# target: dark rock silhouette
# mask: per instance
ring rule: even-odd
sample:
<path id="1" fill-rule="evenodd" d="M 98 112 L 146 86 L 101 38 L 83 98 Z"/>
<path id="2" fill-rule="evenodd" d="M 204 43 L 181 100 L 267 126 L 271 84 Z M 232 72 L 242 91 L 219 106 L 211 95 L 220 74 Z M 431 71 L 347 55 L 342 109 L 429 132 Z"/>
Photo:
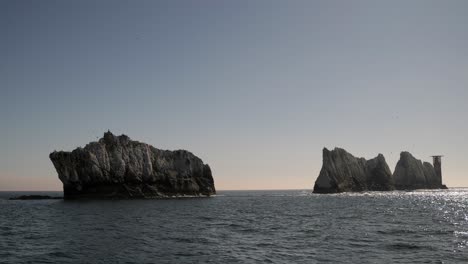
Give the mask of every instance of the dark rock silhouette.
<path id="1" fill-rule="evenodd" d="M 63 182 L 64 199 L 85 198 L 154 198 L 189 195 L 202 196 L 208 196 L 216 193 L 210 167 L 199 158 L 185 150 L 170 151 L 157 149 L 147 144 L 132 140 L 126 135 L 116 136 L 109 131 L 97 142 L 91 142 L 83 148 L 77 148 L 71 152 L 55 151 L 49 155 L 56 169 L 60 180 Z"/>
<path id="2" fill-rule="evenodd" d="M 331 151 L 325 148 L 323 150 L 323 165 L 319 175 L 315 183 L 314 190 L 315 193 L 337 193 L 342 192 L 375 191 L 379 191 L 394 190 L 394 185 L 392 175 L 383 155 L 379 154 L 376 158 L 369 160 L 362 158 L 356 158 L 345 150 L 340 148 L 336 148 Z"/>
<path id="3" fill-rule="evenodd" d="M 349 192 L 372 191 L 406 190 L 425 189 L 446 189 L 447 187 L 442 184 L 442 179 L 436 172 L 432 164 L 418 160 L 412 156 L 409 152 L 402 152 L 393 175 L 388 166 L 383 155 L 379 154 L 376 158 L 369 160 L 362 158 L 356 158 L 345 150 L 340 148 L 336 148 L 331 151 L 325 148 L 323 150 L 323 163 L 322 168 L 314 186 L 314 193 L 330 193 Z"/>
<path id="4" fill-rule="evenodd" d="M 414 157 L 408 152 L 401 152 L 400 159 L 397 164 L 395 170 L 393 176 L 395 183 L 395 188 L 399 190 L 427 189 L 433 189 L 448 188 L 442 184 L 442 179 L 437 175 L 433 165 L 427 162 L 423 162 L 419 160 Z"/>
<path id="5" fill-rule="evenodd" d="M 9 200 L 41 200 L 58 199 L 63 199 L 63 197 L 56 197 L 45 195 L 21 195 L 21 196 L 9 198 Z"/>

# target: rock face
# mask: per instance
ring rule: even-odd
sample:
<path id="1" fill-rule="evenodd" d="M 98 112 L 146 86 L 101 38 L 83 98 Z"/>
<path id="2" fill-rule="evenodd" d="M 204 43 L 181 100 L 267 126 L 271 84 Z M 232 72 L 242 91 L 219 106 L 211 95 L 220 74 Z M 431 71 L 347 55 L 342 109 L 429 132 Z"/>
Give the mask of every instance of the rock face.
<path id="1" fill-rule="evenodd" d="M 347 192 L 370 191 L 379 191 L 394 190 L 394 185 L 392 175 L 383 155 L 379 154 L 376 158 L 369 160 L 362 158 L 357 158 L 352 155 L 343 149 L 337 148 L 331 151 L 325 148 L 323 150 L 323 165 L 318 178 L 315 183 L 314 190 L 315 193 L 332 193 Z"/>
<path id="2" fill-rule="evenodd" d="M 432 164 L 418 160 L 412 156 L 409 152 L 401 152 L 400 159 L 397 164 L 393 176 L 388 166 L 383 155 L 379 154 L 376 158 L 369 160 L 362 158 L 357 158 L 340 148 L 336 148 L 331 151 L 325 148 L 323 150 L 323 165 L 314 187 L 314 193 L 331 193 L 348 192 L 371 191 L 409 190 L 422 189 L 446 189 L 447 187 L 442 184 L 441 173 L 437 173 Z"/>
<path id="3" fill-rule="evenodd" d="M 64 199 L 85 198 L 153 198 L 186 195 L 199 195 L 208 196 L 216 193 L 210 167 L 199 158 L 185 150 L 170 151 L 157 149 L 147 144 L 133 141 L 126 135 L 116 136 L 109 131 L 97 142 L 91 142 L 83 148 L 77 148 L 71 152 L 55 151 L 49 155 L 63 185 Z"/>
<path id="4" fill-rule="evenodd" d="M 433 189 L 448 188 L 442 184 L 442 180 L 441 177 L 437 176 L 436 172 L 432 164 L 425 162 L 424 163 L 419 160 L 415 158 L 408 152 L 401 152 L 400 159 L 397 164 L 393 175 L 396 189 L 401 190 L 424 189 Z"/>

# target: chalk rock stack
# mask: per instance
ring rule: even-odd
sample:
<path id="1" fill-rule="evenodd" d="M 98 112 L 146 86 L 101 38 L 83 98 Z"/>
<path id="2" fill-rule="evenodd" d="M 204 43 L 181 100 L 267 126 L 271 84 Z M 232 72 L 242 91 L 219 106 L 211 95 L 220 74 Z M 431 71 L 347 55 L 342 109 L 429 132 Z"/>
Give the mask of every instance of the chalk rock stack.
<path id="1" fill-rule="evenodd" d="M 442 180 L 440 176 L 438 176 L 432 164 L 427 162 L 423 162 L 415 158 L 408 152 L 401 152 L 400 159 L 397 164 L 394 172 L 393 177 L 395 181 L 395 185 L 396 189 L 402 190 L 421 189 L 443 189 L 448 188 L 442 184 Z"/>
<path id="2" fill-rule="evenodd" d="M 71 152 L 55 151 L 49 155 L 63 185 L 64 199 L 87 198 L 152 198 L 191 195 L 200 196 L 209 196 L 216 193 L 210 167 L 190 152 L 183 150 L 171 151 L 157 149 L 150 145 L 132 140 L 126 135 L 116 136 L 107 131 L 98 142 L 91 142 L 83 148 L 77 148 Z"/>
<path id="3" fill-rule="evenodd" d="M 331 151 L 325 148 L 323 150 L 323 163 L 322 168 L 314 186 L 314 193 L 332 193 L 349 192 L 372 191 L 408 190 L 421 189 L 446 189 L 447 187 L 442 184 L 442 179 L 436 172 L 432 164 L 418 160 L 412 156 L 409 152 L 402 152 L 393 175 L 388 166 L 383 155 L 379 154 L 376 158 L 369 160 L 355 157 L 343 149 L 337 148 Z"/>
<path id="4" fill-rule="evenodd" d="M 345 150 L 340 148 L 336 148 L 331 151 L 325 148 L 323 150 L 323 165 L 318 178 L 315 183 L 314 190 L 315 193 L 328 193 L 353 192 L 374 190 L 385 191 L 394 189 L 394 185 L 392 175 L 383 155 L 379 154 L 376 158 L 369 160 L 362 158 L 356 158 Z"/>

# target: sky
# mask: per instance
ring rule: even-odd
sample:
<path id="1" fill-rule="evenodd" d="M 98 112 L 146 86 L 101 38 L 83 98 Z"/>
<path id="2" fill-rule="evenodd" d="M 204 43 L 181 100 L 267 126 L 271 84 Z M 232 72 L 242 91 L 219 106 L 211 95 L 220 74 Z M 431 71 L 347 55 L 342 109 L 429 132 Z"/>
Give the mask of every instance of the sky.
<path id="1" fill-rule="evenodd" d="M 306 1 L 244 0 L 98 1 L 0 0 L 0 190 L 61 190 L 61 183 L 47 155 L 54 150 L 70 150 L 96 140 L 108 130 L 163 149 L 187 149 L 211 165 L 217 189 L 312 189 L 322 164 L 322 148 L 342 147 L 357 157 L 372 158 L 382 152 L 393 172 L 401 151 L 409 151 L 420 160 L 431 161 L 430 155 L 442 154 L 443 180 L 449 187 L 468 187 L 468 163 L 466 159 L 468 146 L 468 1 L 395 0 L 391 1 Z"/>

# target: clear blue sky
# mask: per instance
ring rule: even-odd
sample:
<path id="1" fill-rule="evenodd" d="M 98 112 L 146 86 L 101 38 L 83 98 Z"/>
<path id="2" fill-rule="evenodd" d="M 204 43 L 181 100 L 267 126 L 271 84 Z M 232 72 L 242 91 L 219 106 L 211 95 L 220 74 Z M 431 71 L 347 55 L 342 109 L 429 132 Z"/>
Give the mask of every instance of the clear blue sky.
<path id="1" fill-rule="evenodd" d="M 47 154 L 54 150 L 70 150 L 96 139 L 109 129 L 116 134 L 124 133 L 135 139 L 165 149 L 188 149 L 211 165 L 218 189 L 263 189 L 312 188 L 320 169 L 322 147 L 343 147 L 355 155 L 370 158 L 383 153 L 393 171 L 401 150 L 408 150 L 421 159 L 429 161 L 432 154 L 443 154 L 444 182 L 451 186 L 468 186 L 467 163 L 468 136 L 468 1 L 332 1 L 272 1 L 268 0 L 210 1 L 46 1 L 0 0 L 0 133 L 0 190 L 61 190 L 61 184 Z"/>

